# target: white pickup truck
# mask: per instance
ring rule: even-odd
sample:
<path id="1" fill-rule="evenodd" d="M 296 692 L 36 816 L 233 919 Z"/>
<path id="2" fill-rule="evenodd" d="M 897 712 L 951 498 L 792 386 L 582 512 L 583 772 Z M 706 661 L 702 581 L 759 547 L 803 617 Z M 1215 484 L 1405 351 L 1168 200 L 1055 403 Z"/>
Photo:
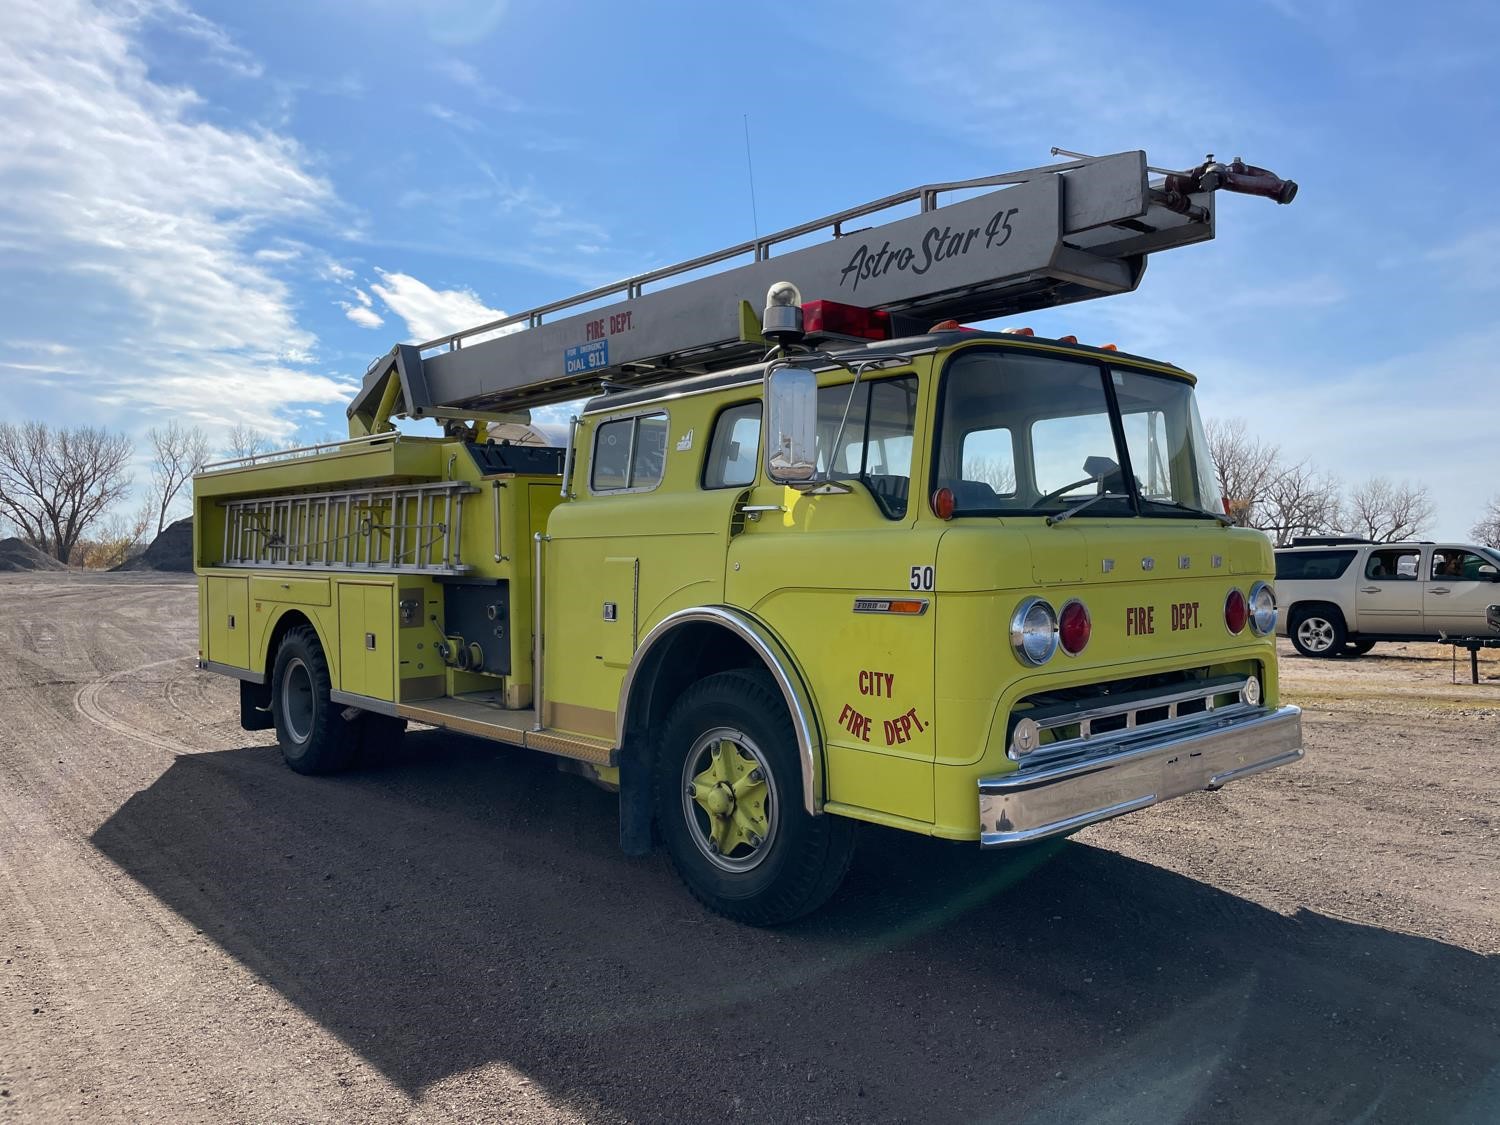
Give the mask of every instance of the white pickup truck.
<path id="1" fill-rule="evenodd" d="M 1294 541 L 1293 546 L 1276 550 L 1276 591 L 1281 610 L 1277 627 L 1302 655 L 1313 657 L 1359 656 L 1369 651 L 1376 642 L 1500 636 L 1500 550 L 1483 546 L 1426 542 L 1382 543 L 1332 538 Z"/>

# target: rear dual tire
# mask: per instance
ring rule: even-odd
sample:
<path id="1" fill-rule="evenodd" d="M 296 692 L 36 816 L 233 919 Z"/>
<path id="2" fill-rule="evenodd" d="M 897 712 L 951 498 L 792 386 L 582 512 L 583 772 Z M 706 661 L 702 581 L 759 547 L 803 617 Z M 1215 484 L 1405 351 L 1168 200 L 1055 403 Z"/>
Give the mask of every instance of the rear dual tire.
<path id="1" fill-rule="evenodd" d="M 344 717 L 345 708 L 331 700 L 331 676 L 325 653 L 314 630 L 307 625 L 293 627 L 283 636 L 273 664 L 271 710 L 283 757 L 289 768 L 306 775 L 333 774 L 347 769 L 363 756 L 387 756 L 394 753 L 404 735 L 406 720 L 364 711 L 349 720 Z"/>

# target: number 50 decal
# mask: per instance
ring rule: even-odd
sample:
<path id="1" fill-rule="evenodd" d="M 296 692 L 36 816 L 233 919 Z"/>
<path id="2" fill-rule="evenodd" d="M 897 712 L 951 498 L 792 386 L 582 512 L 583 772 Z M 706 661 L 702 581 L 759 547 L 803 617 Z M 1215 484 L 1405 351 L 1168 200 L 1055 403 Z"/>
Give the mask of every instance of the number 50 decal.
<path id="1" fill-rule="evenodd" d="M 909 588 L 914 591 L 930 591 L 934 589 L 935 581 L 935 567 L 929 566 L 911 566 L 910 571 Z"/>

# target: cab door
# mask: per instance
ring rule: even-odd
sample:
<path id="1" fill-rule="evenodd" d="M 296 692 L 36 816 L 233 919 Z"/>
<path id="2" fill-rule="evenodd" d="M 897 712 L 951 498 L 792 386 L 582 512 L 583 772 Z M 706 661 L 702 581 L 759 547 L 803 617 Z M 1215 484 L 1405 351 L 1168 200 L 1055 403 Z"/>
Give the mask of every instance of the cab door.
<path id="1" fill-rule="evenodd" d="M 1424 618 L 1427 632 L 1456 636 L 1487 636 L 1496 632 L 1487 622 L 1487 607 L 1500 603 L 1500 574 L 1494 562 L 1474 552 L 1451 546 L 1433 547 L 1424 596 Z"/>
<path id="2" fill-rule="evenodd" d="M 1371 550 L 1366 558 L 1364 572 L 1358 584 L 1356 602 L 1357 632 L 1419 636 L 1437 631 L 1426 626 L 1423 617 L 1427 550 L 1416 547 L 1394 547 Z"/>
<path id="3" fill-rule="evenodd" d="M 909 373 L 884 374 L 860 383 L 851 399 L 848 373 L 841 373 L 842 382 L 821 387 L 817 396 L 819 463 L 826 469 L 837 431 L 844 429 L 832 458 L 836 485 L 817 491 L 800 491 L 767 480 L 763 454 L 730 479 L 743 486 L 728 558 L 725 601 L 753 613 L 781 638 L 809 684 L 825 743 L 827 800 L 929 824 L 934 818 L 933 775 L 936 741 L 933 719 L 933 672 L 937 543 L 946 525 L 918 519 L 925 465 L 917 453 L 924 424 L 919 378 Z"/>

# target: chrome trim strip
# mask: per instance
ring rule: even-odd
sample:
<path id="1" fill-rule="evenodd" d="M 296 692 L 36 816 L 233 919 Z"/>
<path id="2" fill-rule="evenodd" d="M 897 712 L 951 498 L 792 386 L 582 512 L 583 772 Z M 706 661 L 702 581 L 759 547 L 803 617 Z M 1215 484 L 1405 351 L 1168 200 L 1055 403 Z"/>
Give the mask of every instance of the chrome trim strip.
<path id="1" fill-rule="evenodd" d="M 925 615 L 929 607 L 929 598 L 884 597 L 880 598 L 864 597 L 855 597 L 852 612 L 868 614 L 886 614 L 902 616 L 919 617 Z M 891 610 L 891 605 L 896 602 L 908 603 L 917 602 L 921 608 L 915 613 Z"/>
<path id="2" fill-rule="evenodd" d="M 1102 719 L 1126 716 L 1126 729 L 1159 730 L 1180 719 L 1191 720 L 1215 710 L 1213 700 L 1220 695 L 1235 695 L 1242 699 L 1247 676 L 1209 682 L 1183 691 L 1124 699 L 1118 702 L 1040 717 L 1032 712 L 1016 711 L 1016 717 L 1031 717 L 1041 731 L 1072 725 L 1080 726 L 1080 737 L 1046 744 L 1015 760 L 1048 760 L 1072 753 L 1084 746 L 1122 733 L 1114 730 L 1094 735 L 1090 728 L 1093 723 Z M 1168 708 L 1168 717 L 1140 725 L 1137 716 L 1140 711 L 1162 708 Z M 1176 711 L 1181 704 L 1205 700 L 1205 712 L 1180 717 Z"/>
<path id="3" fill-rule="evenodd" d="M 393 702 L 359 694 L 335 690 L 331 690 L 329 696 L 331 702 L 397 718 L 399 714 L 397 705 Z"/>
<path id="4" fill-rule="evenodd" d="M 544 657 L 543 632 L 543 544 L 549 537 L 540 531 L 534 534 L 533 571 L 533 703 L 535 715 L 533 731 L 538 732 L 545 730 L 543 683 L 543 665 Z"/>
<path id="5" fill-rule="evenodd" d="M 1196 717 L 1197 721 L 1161 733 L 1149 728 L 1118 732 L 1113 744 L 1088 757 L 979 779 L 980 843 L 984 848 L 1017 845 L 1064 833 L 1199 790 L 1214 790 L 1229 782 L 1303 758 L 1299 707 L 1287 706 L 1274 711 L 1262 709 L 1235 718 L 1222 710 Z"/>
<path id="6" fill-rule="evenodd" d="M 752 647 L 775 679 L 786 703 L 798 742 L 805 809 L 810 815 L 821 815 L 823 802 L 821 759 L 823 744 L 810 694 L 786 650 L 767 626 L 744 611 L 724 606 L 704 606 L 678 611 L 662 619 L 642 639 L 622 680 L 616 720 L 616 743 L 623 748 L 632 689 L 639 669 L 654 645 L 677 626 L 692 622 L 707 622 L 726 628 Z"/>
<path id="7" fill-rule="evenodd" d="M 197 663 L 198 669 L 227 676 L 262 686 L 266 681 L 265 674 L 200 658 Z"/>
<path id="8" fill-rule="evenodd" d="M 573 415 L 569 420 L 564 462 L 562 470 L 561 497 L 565 500 L 574 498 L 571 489 L 571 480 L 573 464 L 575 459 L 576 435 L 582 420 L 579 416 Z"/>

